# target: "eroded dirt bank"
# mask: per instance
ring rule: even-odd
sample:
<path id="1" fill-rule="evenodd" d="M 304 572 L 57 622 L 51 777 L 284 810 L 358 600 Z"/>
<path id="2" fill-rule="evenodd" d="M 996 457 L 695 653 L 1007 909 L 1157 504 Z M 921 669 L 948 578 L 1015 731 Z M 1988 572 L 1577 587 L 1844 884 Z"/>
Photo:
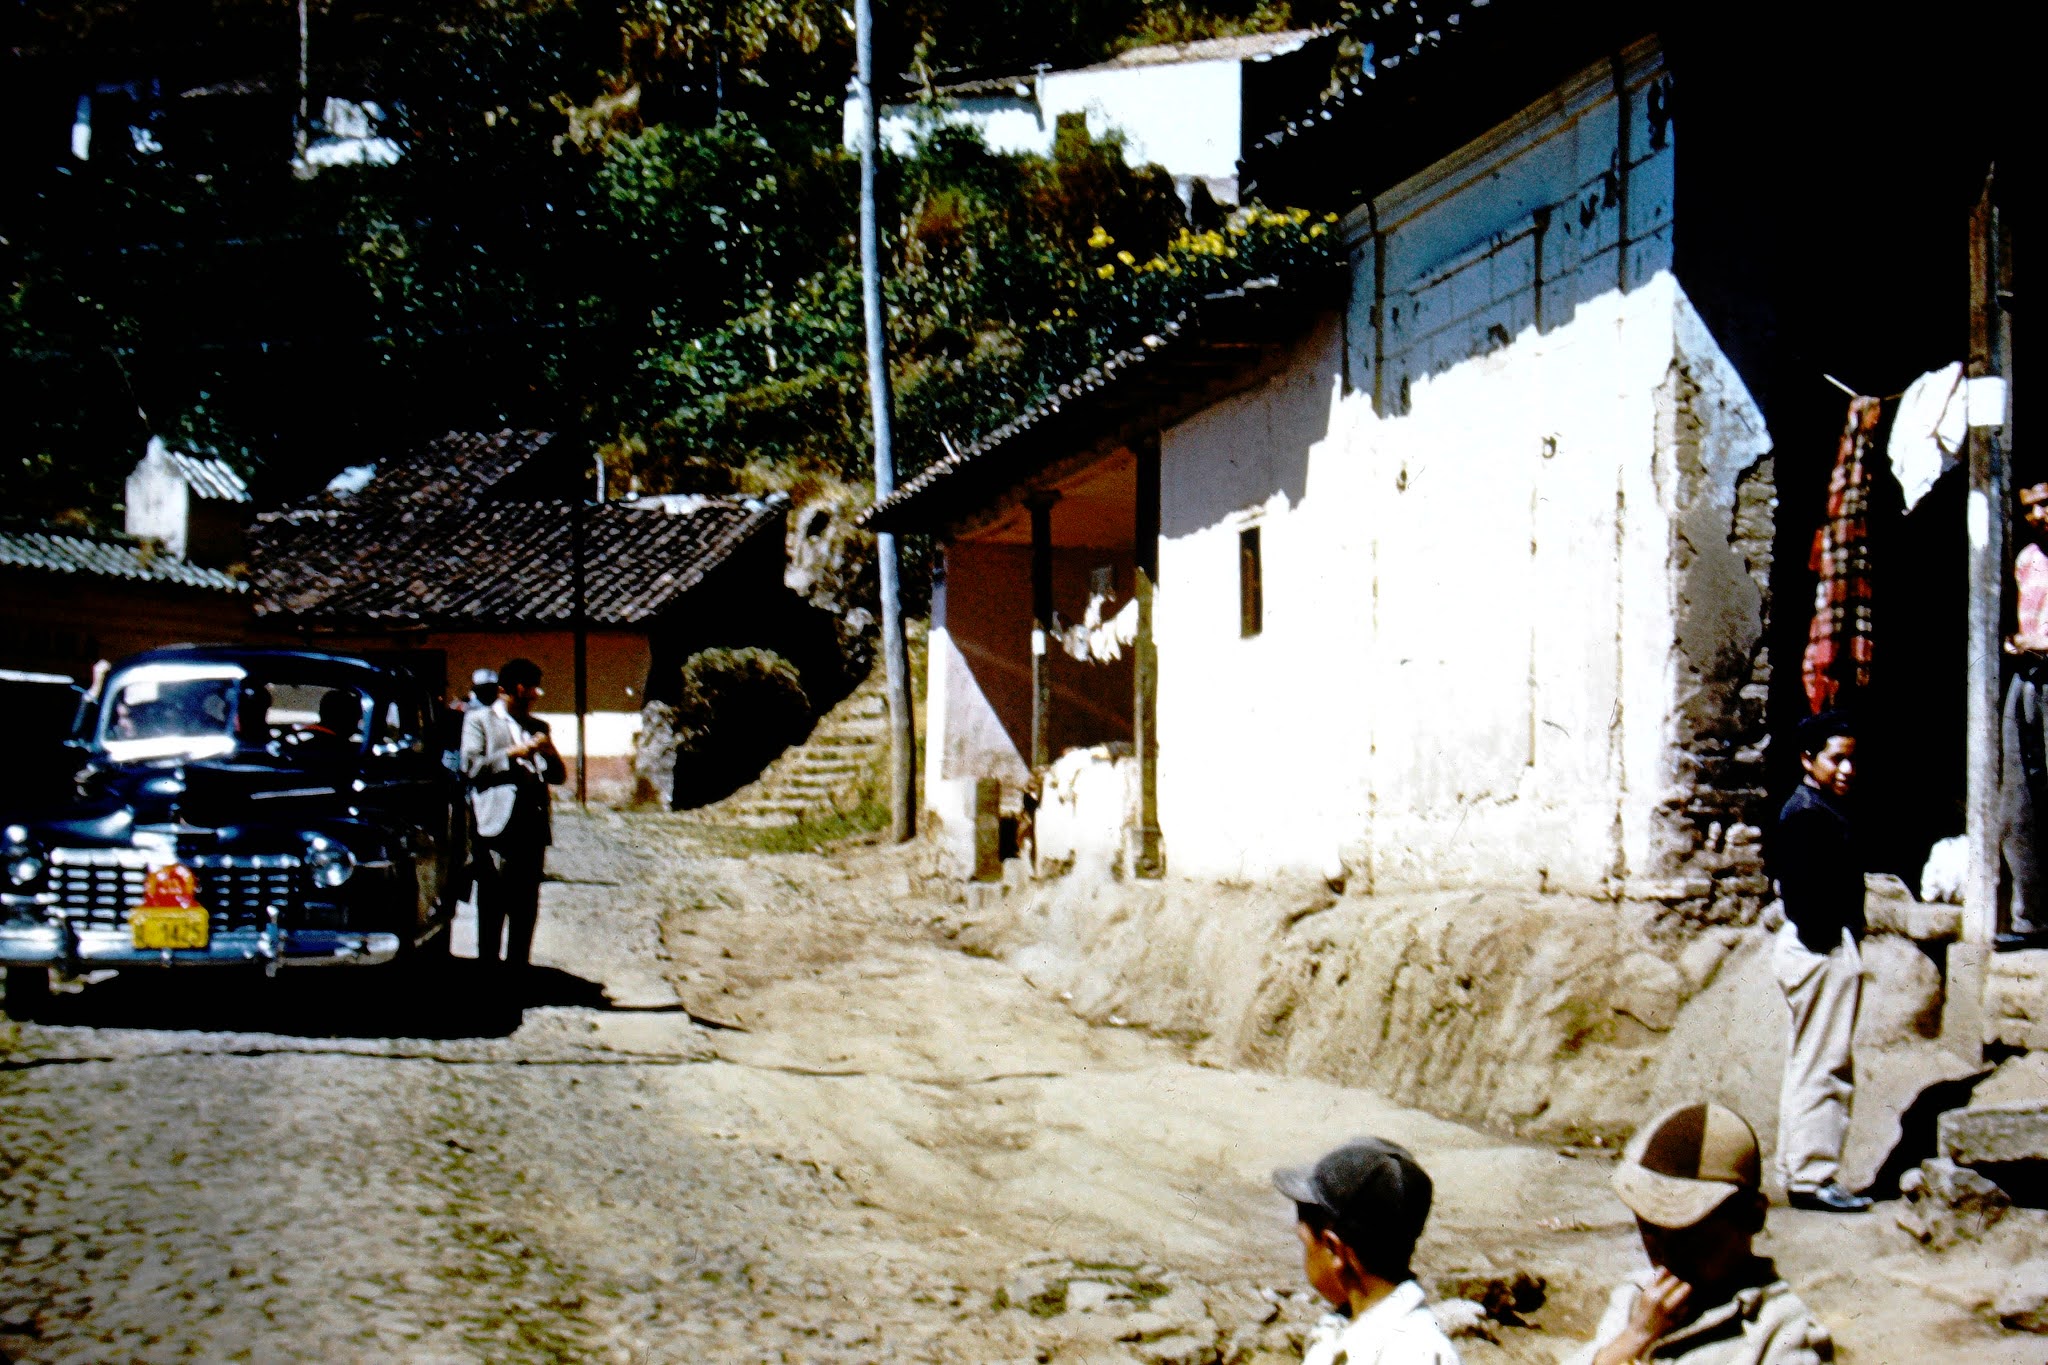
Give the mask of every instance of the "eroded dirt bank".
<path id="1" fill-rule="evenodd" d="M 1024 921 L 1076 912 L 1019 895 L 1010 914 L 970 908 L 915 875 L 916 852 L 867 849 L 834 854 L 694 861 L 681 870 L 664 940 L 680 990 L 693 1009 L 745 1026 L 714 1044 L 732 1062 L 834 1072 L 853 1089 L 836 1105 L 792 1081 L 775 1122 L 844 1177 L 860 1198 L 941 1240 L 970 1284 L 1014 1275 L 1021 1255 L 1168 1268 L 1205 1297 L 1221 1358 L 1289 1360 L 1290 1321 L 1259 1325 L 1260 1305 L 1298 1286 L 1286 1208 L 1270 1194 L 1267 1171 L 1362 1130 L 1409 1143 L 1438 1177 L 1439 1205 L 1419 1258 L 1425 1280 L 1450 1282 L 1460 1269 L 1529 1270 L 1550 1285 L 1531 1329 L 1498 1328 L 1499 1342 L 1461 1340 L 1467 1359 L 1550 1361 L 1572 1334 L 1586 1330 L 1605 1287 L 1636 1262 L 1634 1226 L 1608 1192 L 1609 1152 L 1565 1141 L 1505 1139 L 1315 1076 L 1248 1068 L 1242 1041 L 1207 1035 L 1204 1021 L 1271 1018 L 1255 1006 L 1276 997 L 1271 981 L 1230 967 L 1250 951 L 1243 924 L 1195 915 L 1168 925 L 1103 896 L 1095 932 L 1060 938 Z M 1880 1215 L 1846 1221 L 1777 1209 L 1766 1247 L 1837 1327 L 1846 1360 L 2035 1359 L 2040 1348 L 1984 1322 L 1965 1306 L 1987 1297 L 2042 1224 L 2022 1218 L 1996 1244 L 1929 1258 Z M 1537 1096 L 1559 1071 L 1534 1025 L 1557 1001 L 1588 998 L 1599 978 L 1554 997 L 1534 987 L 1514 1029 L 1528 1034 L 1529 1077 L 1496 1058 L 1484 1083 Z M 1636 997 L 1662 1030 L 1717 981 L 1733 991 L 1755 970 L 1744 944 L 1729 939 L 1694 983 Z M 1650 1025 L 1581 1040 L 1635 1055 L 1619 1069 L 1646 1093 L 1699 1072 L 1697 1064 L 1659 1071 Z M 1603 954 L 1611 970 L 1665 983 L 1614 936 L 1607 922 L 1574 924 L 1542 948 L 1559 959 L 1583 946 Z M 1034 1328 L 1040 1359 L 1154 1359 L 1133 1346 L 1060 1346 L 1059 1332 L 1096 1325 L 1073 1312 L 1044 1316 Z M 1410 1086 L 1462 1075 L 1482 1048 L 1431 1059 L 1427 1043 L 1405 1050 Z M 1326 928 L 1322 972 L 1399 975 Z M 1348 907 L 1310 892 L 1307 915 L 1276 895 L 1275 928 L 1308 936 L 1313 920 Z M 1337 1045 L 1347 1026 L 1366 1030 L 1296 989 L 1293 1014 L 1325 1013 L 1304 1035 Z M 1395 1030 L 1375 1020 L 1361 1049 L 1402 1059 Z M 1470 998 L 1517 990 L 1471 971 Z M 1430 945 L 1439 965 L 1458 947 L 1453 928 Z M 1587 1072 L 1583 1102 L 1606 1104 Z"/>
<path id="2" fill-rule="evenodd" d="M 0 1067 L 0 1351 L 18 1360 L 1287 1361 L 1307 1320 L 1286 1208 L 1265 1183 L 1268 1169 L 1362 1130 L 1408 1142 L 1438 1177 L 1440 1197 L 1420 1265 L 1432 1284 L 1457 1269 L 1533 1272 L 1550 1286 L 1530 1325 L 1460 1342 L 1469 1361 L 1551 1361 L 1636 1254 L 1600 1151 L 1501 1138 L 1320 1079 L 1220 1065 L 1193 1036 L 1086 1018 L 1010 963 L 960 951 L 958 905 L 912 894 L 914 854 L 863 848 L 830 855 L 726 856 L 668 817 L 565 819 L 536 952 L 544 965 L 523 1001 L 494 1002 L 468 972 L 380 992 L 335 976 L 178 995 L 158 980 L 104 982 L 58 1000 L 48 1020 L 9 1032 Z M 2038 1339 L 2003 1334 L 1967 1306 L 1994 1288 L 2013 1243 L 1928 1258 L 1881 1217 L 1847 1221 L 1776 1211 L 1768 1248 L 1839 1332 L 1846 1360 L 2039 1360 Z M 2018 1219 L 2012 1237 L 2041 1239 L 2039 1222 Z"/>
<path id="3" fill-rule="evenodd" d="M 920 884 L 945 901 L 935 922 L 967 951 L 998 957 L 1096 1023 L 1117 1019 L 1193 1040 L 1199 1062 L 1327 1079 L 1497 1132 L 1564 1146 L 1618 1147 L 1648 1113 L 1702 1095 L 1750 1115 L 1767 1147 L 1775 1143 L 1777 1086 L 1785 1051 L 1783 998 L 1769 973 L 1770 934 L 1763 927 L 1684 930 L 1656 923 L 1653 906 L 1477 890 L 1346 897 L 1321 884 L 1226 886 L 1182 880 L 1139 882 L 1075 876 L 961 888 L 934 880 Z M 1932 959 L 1909 940 L 1876 932 L 1863 946 L 1869 982 L 1857 1034 L 1861 1099 L 1849 1157 L 1862 1184 L 1898 1138 L 1897 1109 L 1922 1087 L 1972 1070 L 1939 1048 L 1940 978 Z"/>

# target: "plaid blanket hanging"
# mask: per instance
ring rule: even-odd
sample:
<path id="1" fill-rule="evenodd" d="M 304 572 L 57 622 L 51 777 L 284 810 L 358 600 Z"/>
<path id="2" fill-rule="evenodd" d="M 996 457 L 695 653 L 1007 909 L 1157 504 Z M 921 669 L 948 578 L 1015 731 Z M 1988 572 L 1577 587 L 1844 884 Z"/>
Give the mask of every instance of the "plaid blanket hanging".
<path id="1" fill-rule="evenodd" d="M 1852 399 L 1829 483 L 1826 518 L 1814 537 L 1809 566 L 1816 575 L 1814 611 L 1802 663 L 1802 679 L 1810 710 L 1816 713 L 1869 686 L 1873 639 L 1868 523 L 1872 475 L 1872 447 L 1882 410 L 1881 399 L 1861 396 Z"/>

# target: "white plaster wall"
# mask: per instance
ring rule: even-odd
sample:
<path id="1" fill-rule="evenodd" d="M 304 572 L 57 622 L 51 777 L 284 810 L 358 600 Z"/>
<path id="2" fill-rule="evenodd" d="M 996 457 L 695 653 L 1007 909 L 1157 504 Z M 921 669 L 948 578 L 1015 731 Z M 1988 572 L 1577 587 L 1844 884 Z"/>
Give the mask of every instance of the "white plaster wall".
<path id="1" fill-rule="evenodd" d="M 1114 129 L 1125 135 L 1125 160 L 1132 166 L 1159 164 L 1175 175 L 1235 180 L 1242 118 L 1242 72 L 1237 61 L 1210 61 L 1130 68 L 1052 73 L 1044 77 L 1042 97 L 1050 124 L 1060 113 L 1084 113 L 1091 136 L 1099 138 Z"/>
<path id="2" fill-rule="evenodd" d="M 1041 871 L 1057 864 L 1096 878 L 1112 875 L 1123 854 L 1125 831 L 1136 824 L 1138 797 L 1138 764 L 1130 754 L 1116 755 L 1108 745 L 1069 750 L 1053 762 L 1047 772 L 1035 818 L 1036 853 Z"/>
<path id="3" fill-rule="evenodd" d="M 1159 653 L 1159 801 L 1170 869 L 1199 876 L 1252 879 L 1278 867 L 1325 868 L 1364 824 L 1365 698 L 1361 692 L 1369 642 L 1359 626 L 1369 618 L 1369 571 L 1356 522 L 1355 469 L 1340 423 L 1353 417 L 1338 401 L 1339 332 L 1333 320 L 1304 349 L 1296 367 L 1256 390 L 1218 405 L 1162 437 L 1160 578 L 1154 602 L 1154 631 Z M 1260 530 L 1264 624 L 1259 636 L 1240 639 L 1239 535 L 1253 524 Z"/>
<path id="4" fill-rule="evenodd" d="M 187 554 L 189 538 L 190 489 L 166 456 L 161 438 L 151 437 L 144 457 L 126 479 L 124 491 L 124 529 L 131 536 L 159 541 L 170 555 L 181 558 Z"/>
<path id="5" fill-rule="evenodd" d="M 1012 791 L 1028 783 L 1030 770 L 980 688 L 946 625 L 948 599 L 944 579 L 934 584 L 931 623 L 927 639 L 927 663 L 924 809 L 935 818 L 930 834 L 942 866 L 953 875 L 968 876 L 974 865 L 976 780 L 983 777 L 1000 777 Z"/>
<path id="6" fill-rule="evenodd" d="M 1707 445 L 1744 464 L 1769 446 L 1760 416 L 1670 274 L 1673 139 L 1649 120 L 1646 90 L 1664 76 L 1656 53 L 1639 51 L 1628 66 L 1627 123 L 1605 67 L 1379 201 L 1349 224 L 1355 266 L 1350 310 L 1303 346 L 1288 372 L 1163 434 L 1159 639 L 1160 819 L 1175 872 L 1228 879 L 1329 869 L 1335 856 L 1377 889 L 1495 885 L 1619 895 L 1656 860 L 1660 803 L 1672 793 L 1677 684 L 1672 469 L 1658 442 L 1658 395 L 1675 363 L 1708 374 Z M 1261 526 L 1265 631 L 1238 638 L 1237 531 Z M 1611 175 L 1627 130 L 1627 184 Z"/>
<path id="7" fill-rule="evenodd" d="M 629 757 L 633 755 L 642 720 L 640 712 L 590 711 L 585 713 L 585 730 L 591 757 Z M 576 754 L 576 718 L 574 712 L 550 712 L 534 712 L 548 724 L 559 751 L 566 759 Z"/>
<path id="8" fill-rule="evenodd" d="M 1027 80 L 1016 95 L 965 97 L 934 112 L 910 106 L 885 107 L 880 120 L 882 142 L 898 155 L 913 154 L 918 134 L 933 121 L 976 129 L 989 149 L 1003 154 L 1051 156 L 1060 115 L 1084 114 L 1091 136 L 1098 138 L 1115 129 L 1125 135 L 1125 161 L 1134 167 L 1157 163 L 1178 177 L 1196 176 L 1234 184 L 1240 151 L 1242 96 L 1241 64 L 1236 59 L 1049 73 L 1038 80 L 1036 94 Z M 858 147 L 859 115 L 857 101 L 845 105 L 844 145 Z"/>

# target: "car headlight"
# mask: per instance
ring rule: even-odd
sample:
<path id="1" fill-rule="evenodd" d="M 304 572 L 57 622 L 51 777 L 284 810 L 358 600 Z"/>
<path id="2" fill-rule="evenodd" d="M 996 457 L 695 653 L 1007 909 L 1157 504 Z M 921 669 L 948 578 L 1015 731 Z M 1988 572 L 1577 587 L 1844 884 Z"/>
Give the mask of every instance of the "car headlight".
<path id="1" fill-rule="evenodd" d="M 352 875 L 357 865 L 352 853 L 345 847 L 322 836 L 314 836 L 308 843 L 306 866 L 314 884 L 319 887 L 331 889 L 341 887 Z"/>
<path id="2" fill-rule="evenodd" d="M 4 832 L 4 841 L 0 841 L 0 861 L 4 861 L 8 880 L 14 888 L 25 887 L 41 879 L 47 870 L 47 864 L 41 851 L 30 839 L 28 829 L 19 825 L 9 825 Z"/>

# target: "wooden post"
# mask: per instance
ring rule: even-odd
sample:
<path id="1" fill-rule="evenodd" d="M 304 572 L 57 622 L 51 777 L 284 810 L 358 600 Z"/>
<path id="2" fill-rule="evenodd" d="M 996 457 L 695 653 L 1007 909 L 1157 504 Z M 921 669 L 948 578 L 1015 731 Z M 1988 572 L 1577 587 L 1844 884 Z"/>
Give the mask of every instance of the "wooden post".
<path id="1" fill-rule="evenodd" d="M 1160 517 L 1160 454 L 1158 437 L 1155 433 L 1136 447 L 1136 517 L 1134 551 L 1134 593 L 1137 609 L 1134 669 L 1133 743 L 1139 769 L 1139 798 L 1132 863 L 1135 876 L 1156 879 L 1165 873 L 1158 813 L 1157 757 L 1158 753 L 1156 709 L 1158 669 L 1153 633 L 1154 594 L 1156 590 Z"/>
<path id="2" fill-rule="evenodd" d="M 1031 581 L 1033 612 L 1033 628 L 1031 638 L 1032 703 L 1031 722 L 1031 765 L 1035 776 L 1049 766 L 1051 678 L 1048 654 L 1053 628 L 1051 510 L 1058 497 L 1056 492 L 1035 492 L 1028 501 L 1031 531 Z"/>
<path id="3" fill-rule="evenodd" d="M 2007 570 L 2006 540 L 2009 517 L 2005 467 L 1995 429 L 1976 425 L 1980 415 L 1972 412 L 1966 447 L 1968 482 L 1966 513 L 1968 544 L 1966 815 L 1970 862 L 1961 936 L 1966 944 L 1989 945 L 1997 930 L 2001 863 L 1998 800 L 2000 780 L 2002 624 Z M 1991 201 L 1992 183 L 1988 176 L 1981 197 L 1971 214 L 1969 232 L 1970 337 L 1966 373 L 1971 382 L 1994 374 L 1995 211 Z"/>
<path id="4" fill-rule="evenodd" d="M 1001 835 L 1001 806 L 1002 783 L 1000 778 L 984 777 L 975 780 L 975 798 L 974 864 L 972 879 L 979 882 L 1000 881 L 1002 876 Z"/>
<path id="5" fill-rule="evenodd" d="M 587 810 L 587 716 L 588 702 L 586 556 L 585 540 L 587 505 L 579 502 L 571 511 L 573 669 L 573 699 L 575 712 L 576 746 L 575 790 L 578 807 Z"/>
<path id="6" fill-rule="evenodd" d="M 2011 433 L 1991 424 L 1973 402 L 1966 445 L 1969 487 L 1966 514 L 1968 544 L 1966 830 L 1970 856 L 1960 940 L 1947 948 L 1942 1034 L 1945 1046 L 1968 1060 L 1981 1060 L 1986 1031 L 1985 992 L 1990 956 L 1998 929 L 2001 850 L 1998 791 L 2001 777 L 2001 658 L 2008 575 L 2009 473 L 2005 459 Z M 2010 328 L 1997 298 L 2003 277 L 1999 216 L 1993 201 L 1991 175 L 1969 221 L 1970 338 L 1966 384 L 2010 372 Z"/>

